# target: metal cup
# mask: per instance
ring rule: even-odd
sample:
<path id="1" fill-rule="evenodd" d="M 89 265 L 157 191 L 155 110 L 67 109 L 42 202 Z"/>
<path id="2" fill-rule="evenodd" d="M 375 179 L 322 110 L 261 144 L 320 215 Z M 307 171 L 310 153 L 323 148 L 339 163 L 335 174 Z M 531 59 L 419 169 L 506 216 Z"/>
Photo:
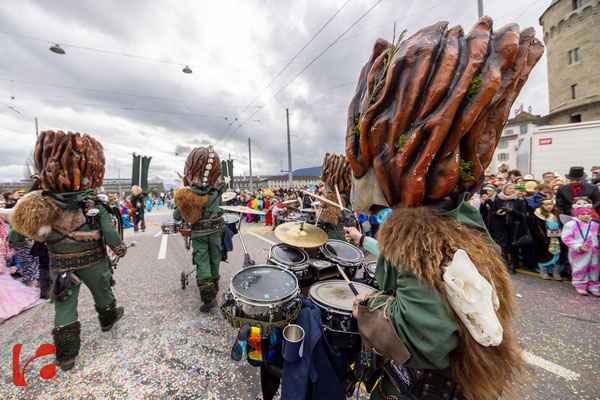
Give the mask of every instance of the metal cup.
<path id="1" fill-rule="evenodd" d="M 288 362 L 298 362 L 303 355 L 303 345 L 305 333 L 302 327 L 298 325 L 290 324 L 284 328 L 283 333 L 283 339 L 282 354 L 284 359 Z"/>

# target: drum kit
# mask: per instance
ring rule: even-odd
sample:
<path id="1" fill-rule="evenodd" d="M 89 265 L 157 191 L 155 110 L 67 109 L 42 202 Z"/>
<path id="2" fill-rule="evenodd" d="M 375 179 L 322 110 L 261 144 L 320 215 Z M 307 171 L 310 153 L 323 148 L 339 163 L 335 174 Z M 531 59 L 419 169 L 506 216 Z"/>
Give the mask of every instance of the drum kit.
<path id="1" fill-rule="evenodd" d="M 355 351 L 361 340 L 356 321 L 352 316 L 353 301 L 355 296 L 348 283 L 339 278 L 338 268 L 351 277 L 355 276 L 356 272 L 364 263 L 365 256 L 359 248 L 349 243 L 337 240 L 329 240 L 325 231 L 304 221 L 283 223 L 275 228 L 275 235 L 282 243 L 274 244 L 270 249 L 266 265 L 254 265 L 243 269 L 236 273 L 231 280 L 229 291 L 224 293 L 221 313 L 235 328 L 240 326 L 232 321 L 250 320 L 268 327 L 262 334 L 268 334 L 269 327 L 274 326 L 282 328 L 281 322 L 290 323 L 301 304 L 301 294 L 308 297 L 321 309 L 322 321 L 325 333 L 330 343 L 344 351 Z M 353 282 L 352 284 L 359 294 L 368 294 L 376 292 L 373 266 L 373 275 L 369 285 Z"/>

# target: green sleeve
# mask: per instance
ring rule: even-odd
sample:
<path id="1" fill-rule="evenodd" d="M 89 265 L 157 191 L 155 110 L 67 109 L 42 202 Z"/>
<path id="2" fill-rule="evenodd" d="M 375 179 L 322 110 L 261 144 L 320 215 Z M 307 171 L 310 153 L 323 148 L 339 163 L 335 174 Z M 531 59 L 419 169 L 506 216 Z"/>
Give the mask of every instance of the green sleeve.
<path id="1" fill-rule="evenodd" d="M 178 221 L 182 220 L 181 213 L 178 207 L 176 207 L 173 213 L 173 219 Z"/>
<path id="2" fill-rule="evenodd" d="M 363 244 L 363 247 L 368 251 L 373 254 L 377 256 L 379 256 L 379 252 L 377 240 L 371 237 L 365 237 Z"/>
<path id="3" fill-rule="evenodd" d="M 12 228 L 6 239 L 8 243 L 10 248 L 19 247 L 25 243 L 26 237 L 20 233 L 13 229 Z"/>
<path id="4" fill-rule="evenodd" d="M 412 272 L 406 271 L 399 272 L 392 266 L 387 267 L 395 270 L 386 272 L 395 275 L 395 282 L 389 282 L 391 286 L 395 286 L 395 297 L 387 307 L 387 312 L 393 321 L 399 336 L 411 354 L 411 358 L 406 363 L 407 367 L 423 369 L 443 369 L 449 367 L 449 354 L 458 344 L 458 331 L 451 318 L 444 302 L 432 287 L 419 282 Z M 383 297 L 375 300 L 374 304 L 378 305 L 384 302 Z"/>
<path id="5" fill-rule="evenodd" d="M 118 232 L 114 227 L 111 220 L 109 213 L 103 206 L 99 206 L 98 208 L 100 212 L 99 217 L 99 222 L 101 231 L 105 241 L 108 246 L 112 248 L 115 248 L 121 245 L 121 240 L 120 236 Z"/>

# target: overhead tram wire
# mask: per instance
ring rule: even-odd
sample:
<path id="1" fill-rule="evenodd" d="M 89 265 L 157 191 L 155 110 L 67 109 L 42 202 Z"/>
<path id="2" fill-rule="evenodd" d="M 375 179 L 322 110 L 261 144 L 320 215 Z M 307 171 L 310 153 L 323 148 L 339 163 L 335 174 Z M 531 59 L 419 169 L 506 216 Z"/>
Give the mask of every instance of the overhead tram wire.
<path id="1" fill-rule="evenodd" d="M 364 13 L 329 45 L 310 62 L 297 74 L 289 81 L 277 91 L 277 92 L 249 117 L 240 124 L 225 141 L 221 145 L 225 145 L 245 123 L 253 117 L 267 104 L 293 82 L 305 71 L 325 53 L 330 48 L 336 43 L 349 31 L 357 24 L 367 15 L 378 5 L 384 0 L 379 0 Z"/>
<path id="2" fill-rule="evenodd" d="M 198 101 L 172 98 L 139 94 L 98 89 L 80 87 L 56 84 L 32 81 L 21 80 L 5 78 L 0 77 L 0 80 L 38 86 L 52 87 L 85 91 L 108 94 L 151 99 L 175 102 L 195 104 L 219 107 L 235 109 L 243 107 L 237 106 L 221 104 L 210 103 Z"/>
<path id="3" fill-rule="evenodd" d="M 118 106 L 94 103 L 87 103 L 71 101 L 67 101 L 52 99 L 47 99 L 31 97 L 20 97 L 19 95 L 18 99 L 39 101 L 57 103 L 77 105 L 92 107 L 97 107 L 113 109 L 118 109 L 130 111 L 158 113 L 166 114 L 181 115 L 204 118 L 224 119 L 227 120 L 233 117 L 202 114 L 188 113 L 179 112 L 173 111 L 155 110 L 147 109 L 142 109 L 131 107 Z M 0 103 L 1 104 L 7 105 L 1 102 Z M 17 113 L 19 111 L 13 110 Z"/>
<path id="4" fill-rule="evenodd" d="M 275 81 L 292 63 L 306 48 L 323 30 L 341 11 L 351 0 L 347 0 L 325 23 L 309 40 L 289 61 L 276 75 L 248 104 L 241 113 L 237 116 L 235 120 L 238 120 L 250 107 Z M 230 123 L 216 141 L 220 141 L 231 127 L 232 123 Z"/>
<path id="5" fill-rule="evenodd" d="M 35 120 L 32 118 L 16 109 L 15 107 L 0 101 L 0 104 L 5 106 L 17 114 L 30 121 L 35 123 Z"/>
<path id="6" fill-rule="evenodd" d="M 202 65 L 196 65 L 182 62 L 160 59 L 113 51 L 100 49 L 89 47 L 59 42 L 51 41 L 44 39 L 22 34 L 0 30 L 0 34 L 4 34 L 53 44 L 59 44 L 63 46 L 96 52 L 114 55 L 149 61 L 151 61 L 181 66 L 189 66 L 202 69 L 235 72 L 247 72 L 249 71 L 227 68 L 219 68 Z"/>

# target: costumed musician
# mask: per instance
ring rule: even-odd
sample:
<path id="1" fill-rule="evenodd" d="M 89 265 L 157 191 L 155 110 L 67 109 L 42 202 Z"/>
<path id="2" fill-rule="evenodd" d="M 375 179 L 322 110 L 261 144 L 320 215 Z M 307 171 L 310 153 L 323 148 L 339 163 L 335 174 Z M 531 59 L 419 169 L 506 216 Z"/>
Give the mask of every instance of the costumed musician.
<path id="1" fill-rule="evenodd" d="M 352 180 L 351 175 L 351 168 L 345 155 L 339 155 L 332 153 L 326 153 L 323 161 L 321 178 L 325 185 L 325 197 L 337 204 L 341 203 L 342 207 L 349 207 L 349 198 Z M 344 227 L 356 226 L 356 219 L 353 213 L 347 210 L 341 210 L 340 208 L 326 202 L 321 202 L 322 210 L 319 221 L 330 239 L 344 240 Z M 340 196 L 338 200 L 338 192 Z"/>
<path id="2" fill-rule="evenodd" d="M 512 285 L 499 248 L 491 239 L 477 210 L 467 203 L 468 194 L 478 190 L 491 159 L 512 103 L 544 50 L 532 27 L 519 31 L 518 25 L 510 24 L 494 33 L 490 17 L 482 17 L 467 36 L 460 26 L 448 29 L 445 21 L 422 29 L 406 40 L 393 44 L 381 39 L 376 42 L 372 56 L 362 70 L 354 97 L 349 108 L 346 138 L 346 154 L 352 169 L 351 201 L 354 209 L 366 215 L 372 215 L 384 208 L 393 208 L 375 239 L 362 236 L 354 229 L 346 229 L 346 238 L 379 256 L 375 274 L 381 292 L 374 296 L 357 296 L 354 301 L 354 313 L 365 348 L 386 358 L 382 367 L 367 383 L 373 399 L 494 399 L 517 396 L 513 387 L 524 370 L 524 362 L 510 324 L 516 312 Z M 433 72 L 431 76 L 417 72 L 425 65 Z M 457 54 L 464 54 L 465 60 L 459 69 Z M 380 77 L 376 84 L 370 77 Z"/>
<path id="3" fill-rule="evenodd" d="M 221 250 L 222 235 L 224 230 L 223 212 L 219 207 L 222 203 L 222 195 L 226 182 L 218 180 L 222 172 L 220 158 L 212 146 L 193 149 L 186 160 L 183 179 L 184 187 L 176 192 L 174 198 L 175 210 L 172 217 L 176 220 L 182 220 L 191 225 L 191 239 L 193 251 L 193 262 L 196 267 L 197 282 L 200 298 L 203 303 L 199 309 L 203 312 L 208 312 L 217 305 L 216 296 L 219 289 L 218 285 L 220 277 L 219 268 L 222 257 Z"/>
<path id="4" fill-rule="evenodd" d="M 111 209 L 95 195 L 95 190 L 101 186 L 105 172 L 103 148 L 100 143 L 87 134 L 44 131 L 38 137 L 34 155 L 35 166 L 39 174 L 43 190 L 31 192 L 18 202 L 11 218 L 13 228 L 8 237 L 9 245 L 14 246 L 28 238 L 45 243 L 48 249 L 51 280 L 50 298 L 54 303 L 55 315 L 52 333 L 56 350 L 56 362 L 62 370 L 69 370 L 74 366 L 81 344 L 77 307 L 80 284 L 84 283 L 92 293 L 102 332 L 109 331 L 124 314 L 124 308 L 116 306 L 116 300 L 111 288 L 114 283 L 106 251 L 107 244 L 117 256 L 125 256 L 126 248 L 111 220 Z"/>
<path id="5" fill-rule="evenodd" d="M 133 185 L 131 189 L 131 194 L 132 194 L 130 202 L 132 206 L 132 210 L 134 222 L 134 231 L 137 233 L 141 226 L 142 232 L 145 232 L 146 227 L 145 222 L 145 216 L 146 200 L 148 196 L 148 193 L 144 193 L 141 187 L 137 185 Z"/>

